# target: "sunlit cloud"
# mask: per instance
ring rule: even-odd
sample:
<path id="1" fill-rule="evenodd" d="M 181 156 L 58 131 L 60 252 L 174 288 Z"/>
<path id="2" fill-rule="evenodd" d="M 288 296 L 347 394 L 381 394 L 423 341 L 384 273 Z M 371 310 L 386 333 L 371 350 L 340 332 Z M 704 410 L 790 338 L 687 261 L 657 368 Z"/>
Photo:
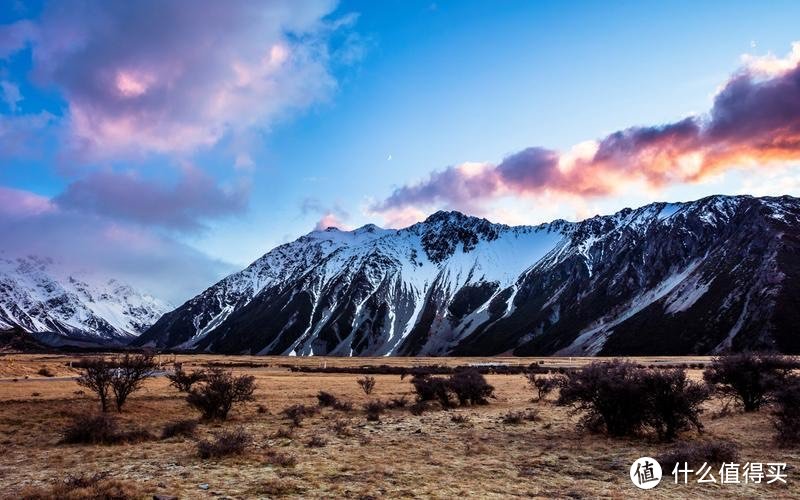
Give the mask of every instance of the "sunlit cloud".
<path id="1" fill-rule="evenodd" d="M 711 109 L 705 114 L 691 116 L 673 123 L 620 130 L 598 140 L 583 142 L 565 152 L 539 147 L 530 147 L 507 157 L 497 164 L 460 164 L 433 173 L 426 179 L 396 188 L 388 198 L 370 205 L 369 212 L 381 215 L 388 222 L 402 221 L 406 223 L 434 208 L 450 208 L 478 214 L 491 212 L 491 204 L 504 197 L 527 199 L 545 196 L 569 201 L 574 206 L 578 200 L 604 197 L 633 190 L 654 192 L 673 185 L 701 183 L 732 170 L 750 170 L 781 166 L 800 157 L 800 43 L 794 43 L 790 54 L 782 60 L 771 56 L 745 58 L 745 66 L 731 77 L 715 96 Z"/>

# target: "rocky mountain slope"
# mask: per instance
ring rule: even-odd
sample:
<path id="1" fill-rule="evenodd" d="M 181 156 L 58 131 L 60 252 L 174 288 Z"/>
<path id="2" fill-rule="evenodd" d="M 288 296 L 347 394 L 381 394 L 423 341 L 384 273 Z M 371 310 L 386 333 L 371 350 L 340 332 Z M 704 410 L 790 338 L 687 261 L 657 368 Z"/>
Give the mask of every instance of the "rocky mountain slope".
<path id="1" fill-rule="evenodd" d="M 313 232 L 271 251 L 240 272 L 227 277 L 163 317 L 133 344 L 229 353 L 316 355 L 492 355 L 496 354 L 543 355 L 693 354 L 762 348 L 800 353 L 800 338 L 794 330 L 800 319 L 800 200 L 791 197 L 765 198 L 715 196 L 688 203 L 658 203 L 573 223 L 560 220 L 537 226 L 507 226 L 453 212 L 436 212 L 425 221 L 400 230 L 387 230 L 371 225 L 347 232 L 333 228 Z"/>
<path id="2" fill-rule="evenodd" d="M 0 258 L 0 330 L 10 330 L 15 329 L 37 334 L 37 338 L 51 344 L 69 343 L 75 341 L 86 341 L 92 343 L 112 343 L 125 344 L 151 326 L 170 306 L 148 295 L 140 293 L 128 285 L 113 279 L 96 282 L 87 277 L 63 272 L 49 259 L 32 256 L 23 258 Z"/>

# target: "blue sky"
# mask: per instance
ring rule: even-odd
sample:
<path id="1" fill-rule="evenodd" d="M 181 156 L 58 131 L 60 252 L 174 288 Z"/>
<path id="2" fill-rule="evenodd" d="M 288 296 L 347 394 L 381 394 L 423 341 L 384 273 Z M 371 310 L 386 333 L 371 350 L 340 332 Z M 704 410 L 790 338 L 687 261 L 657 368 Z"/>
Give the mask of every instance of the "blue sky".
<path id="1" fill-rule="evenodd" d="M 258 23 L 248 2 L 230 2 L 225 13 L 218 2 L 198 2 L 189 13 L 188 2 L 5 2 L 0 9 L 0 138 L 6 231 L 33 227 L 5 250 L 9 253 L 46 251 L 54 246 L 92 246 L 55 255 L 67 265 L 78 264 L 139 278 L 154 266 L 167 274 L 177 261 L 207 268 L 192 281 L 162 292 L 175 301 L 220 275 L 248 263 L 273 247 L 332 221 L 349 229 L 369 222 L 395 226 L 413 222 L 436 208 L 458 209 L 505 223 L 540 223 L 559 217 L 574 219 L 658 200 L 687 200 L 715 193 L 800 194 L 791 150 L 765 160 L 749 145 L 731 159 L 703 162 L 702 175 L 664 173 L 662 162 L 641 174 L 636 168 L 651 155 L 575 167 L 625 181 L 590 190 L 586 177 L 555 178 L 549 165 L 503 161 L 530 147 L 547 148 L 558 163 L 573 146 L 637 126 L 649 130 L 718 108 L 715 97 L 742 71 L 754 72 L 758 62 L 789 61 L 800 11 L 798 2 L 716 2 L 342 1 L 265 2 L 259 5 Z M 86 239 L 74 242 L 55 226 L 86 231 Z M 786 68 L 757 74 L 760 82 L 785 77 Z M 452 181 L 464 182 L 464 197 L 445 192 Z M 627 176 L 640 177 L 644 186 L 627 184 Z M 126 255 L 109 257 L 99 247 Z M 697 154 L 696 144 L 679 158 Z M 124 235 L 109 243 L 107 234 Z"/>

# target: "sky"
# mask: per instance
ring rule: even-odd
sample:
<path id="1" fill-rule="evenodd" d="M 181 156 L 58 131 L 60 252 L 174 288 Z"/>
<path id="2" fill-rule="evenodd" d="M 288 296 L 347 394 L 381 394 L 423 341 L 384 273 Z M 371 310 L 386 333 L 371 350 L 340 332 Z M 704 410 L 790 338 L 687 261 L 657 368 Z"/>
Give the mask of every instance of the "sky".
<path id="1" fill-rule="evenodd" d="M 559 218 L 578 220 L 656 201 L 686 201 L 713 194 L 800 195 L 800 39 L 798 2 L 501 1 L 167 0 L 83 0 L 5 1 L 0 9 L 0 256 L 43 255 L 67 269 L 124 279 L 176 305 L 274 247 L 317 228 L 351 229 L 370 222 L 385 227 L 405 227 L 440 209 L 455 210 L 509 224 L 536 224 Z"/>

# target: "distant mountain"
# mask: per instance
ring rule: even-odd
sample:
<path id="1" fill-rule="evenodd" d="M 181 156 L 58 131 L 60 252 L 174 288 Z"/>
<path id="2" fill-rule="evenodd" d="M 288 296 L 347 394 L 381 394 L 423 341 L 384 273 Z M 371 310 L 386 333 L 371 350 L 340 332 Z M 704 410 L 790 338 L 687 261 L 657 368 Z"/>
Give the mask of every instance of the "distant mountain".
<path id="1" fill-rule="evenodd" d="M 61 272 L 51 260 L 34 256 L 20 258 L 0 258 L 0 330 L 19 330 L 36 334 L 37 339 L 52 345 L 71 343 L 105 344 L 109 343 L 126 344 L 153 324 L 170 306 L 119 281 L 113 279 L 96 282 L 87 277 Z"/>
<path id="2" fill-rule="evenodd" d="M 540 355 L 705 354 L 742 349 L 774 349 L 786 352 L 800 351 L 800 201 L 793 197 L 767 198 L 714 196 L 687 203 L 656 203 L 574 223 L 560 220 L 544 225 L 510 227 L 454 212 L 436 212 L 425 221 L 400 230 L 386 230 L 370 225 L 346 232 L 333 228 L 313 232 L 271 251 L 243 270 L 226 278 L 163 317 L 132 343 L 142 346 L 185 348 L 224 353 L 315 355 Z"/>

